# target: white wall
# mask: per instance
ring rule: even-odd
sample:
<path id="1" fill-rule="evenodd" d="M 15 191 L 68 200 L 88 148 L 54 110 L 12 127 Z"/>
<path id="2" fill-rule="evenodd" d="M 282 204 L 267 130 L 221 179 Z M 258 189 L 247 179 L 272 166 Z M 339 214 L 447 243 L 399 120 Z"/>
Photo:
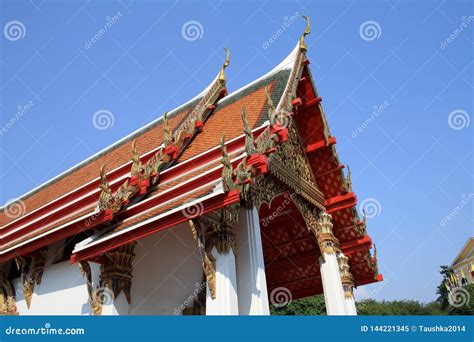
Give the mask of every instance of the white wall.
<path id="1" fill-rule="evenodd" d="M 24 298 L 21 279 L 17 278 L 12 282 L 15 288 L 17 309 L 20 315 L 88 315 L 92 314 L 92 310 L 88 300 L 87 284 L 87 280 L 81 276 L 78 265 L 70 265 L 68 260 L 57 264 L 47 266 L 44 271 L 41 284 L 35 286 L 30 308 L 28 311 Z M 98 275 L 99 265 L 91 262 L 91 267 L 94 283 L 98 280 Z"/>
<path id="2" fill-rule="evenodd" d="M 136 254 L 131 293 L 132 302 L 128 310 L 129 315 L 175 315 L 180 306 L 187 301 L 191 304 L 194 298 L 199 292 L 203 272 L 196 242 L 193 237 L 190 229 L 186 223 L 150 236 L 139 241 L 135 249 Z M 92 310 L 88 299 L 87 280 L 81 276 L 78 264 L 72 265 L 67 261 L 51 265 L 48 261 L 52 259 L 56 252 L 56 248 L 51 248 L 47 258 L 47 265 L 44 271 L 41 284 L 35 287 L 30 309 L 27 309 L 20 278 L 12 280 L 15 290 L 19 315 L 92 315 Z M 91 263 L 93 285 L 95 289 L 99 279 L 99 264 Z M 119 298 L 123 297 L 122 293 Z"/>
<path id="3" fill-rule="evenodd" d="M 129 309 L 130 315 L 174 315 L 176 310 L 188 299 L 192 301 L 193 295 L 199 292 L 198 288 L 201 283 L 203 271 L 197 247 L 197 242 L 193 239 L 189 224 L 185 223 L 157 233 L 139 241 L 135 249 L 135 266 L 133 271 L 132 294 L 132 302 Z"/>

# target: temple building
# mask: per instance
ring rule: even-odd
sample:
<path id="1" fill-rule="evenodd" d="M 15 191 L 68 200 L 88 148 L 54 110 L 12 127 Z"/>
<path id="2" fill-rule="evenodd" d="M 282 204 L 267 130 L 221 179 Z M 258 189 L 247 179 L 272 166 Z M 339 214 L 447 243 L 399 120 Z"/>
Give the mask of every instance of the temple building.
<path id="1" fill-rule="evenodd" d="M 470 237 L 460 251 L 451 264 L 450 269 L 455 276 L 458 283 L 462 286 L 474 283 L 474 238 Z"/>
<path id="2" fill-rule="evenodd" d="M 196 97 L 2 208 L 0 212 L 1 237 L 0 258 L 0 313 L 16 315 L 268 315 L 270 305 L 324 293 L 328 315 L 356 315 L 353 288 L 383 280 L 377 269 L 376 253 L 366 229 L 366 219 L 356 211 L 357 198 L 352 189 L 349 167 L 341 164 L 336 149 L 336 138 L 331 134 L 310 69 L 305 38 L 310 32 L 309 20 L 305 16 L 306 28 L 291 53 L 274 69 L 238 90 L 230 92 L 226 87 L 226 69 L 231 59 L 227 49 L 225 61 L 210 85 Z"/>

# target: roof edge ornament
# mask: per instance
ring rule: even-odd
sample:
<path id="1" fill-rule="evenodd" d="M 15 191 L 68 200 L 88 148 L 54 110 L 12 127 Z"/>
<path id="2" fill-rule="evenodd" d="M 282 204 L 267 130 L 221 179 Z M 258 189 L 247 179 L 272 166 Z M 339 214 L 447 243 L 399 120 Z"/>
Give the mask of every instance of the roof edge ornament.
<path id="1" fill-rule="evenodd" d="M 308 16 L 303 16 L 303 17 L 306 21 L 306 25 L 305 30 L 301 36 L 300 40 L 299 45 L 301 51 L 307 51 L 307 47 L 305 41 L 305 36 L 309 35 L 311 33 L 310 28 L 310 20 Z"/>
<path id="2" fill-rule="evenodd" d="M 100 180 L 101 184 L 100 186 L 101 192 L 99 196 L 99 200 L 98 204 L 99 210 L 104 211 L 110 209 L 110 207 L 111 201 L 113 197 L 111 188 L 107 179 L 107 175 L 105 171 L 106 166 L 107 165 L 103 164 L 100 169 Z"/>
<path id="3" fill-rule="evenodd" d="M 192 135 L 201 128 L 206 118 L 205 114 L 215 109 L 215 105 L 219 99 L 223 97 L 227 94 L 226 85 L 225 69 L 230 65 L 230 52 L 228 48 L 224 48 L 226 52 L 226 58 L 215 79 L 203 92 L 201 98 L 192 111 L 180 125 L 175 130 L 173 134 L 174 141 L 179 145 L 181 142 L 180 140 L 184 137 Z"/>
<path id="4" fill-rule="evenodd" d="M 225 47 L 226 54 L 226 58 L 219 72 L 219 81 L 224 82 L 226 81 L 225 74 L 225 69 L 229 66 L 230 62 L 230 53 L 229 49 Z"/>
<path id="5" fill-rule="evenodd" d="M 275 119 L 276 113 L 276 109 L 275 107 L 271 96 L 270 87 L 268 84 L 265 88 L 266 99 L 266 103 L 268 108 L 268 117 L 271 124 L 273 124 L 277 121 Z"/>
<path id="6" fill-rule="evenodd" d="M 165 112 L 163 116 L 163 143 L 165 146 L 169 145 L 172 141 L 172 137 L 171 130 L 169 125 L 168 112 Z"/>
<path id="7" fill-rule="evenodd" d="M 225 143 L 225 137 L 223 134 L 221 137 L 220 143 L 221 153 L 222 157 L 221 162 L 223 164 L 222 175 L 222 179 L 224 191 L 228 192 L 236 188 L 235 187 L 235 186 L 233 178 L 233 171 L 232 164 L 229 157 Z"/>

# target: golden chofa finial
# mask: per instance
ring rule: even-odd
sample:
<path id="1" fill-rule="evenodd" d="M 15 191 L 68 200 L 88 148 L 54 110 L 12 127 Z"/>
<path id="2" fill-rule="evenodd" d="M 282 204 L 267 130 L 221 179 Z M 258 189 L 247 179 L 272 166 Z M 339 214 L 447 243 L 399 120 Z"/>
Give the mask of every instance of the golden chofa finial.
<path id="1" fill-rule="evenodd" d="M 223 82 L 225 82 L 225 75 L 224 71 L 228 66 L 230 62 L 230 52 L 228 48 L 224 48 L 226 52 L 226 58 L 223 65 L 220 70 L 219 75 L 219 80 Z"/>
<path id="2" fill-rule="evenodd" d="M 306 26 L 305 30 L 300 39 L 300 43 L 299 44 L 300 50 L 305 51 L 307 51 L 307 47 L 305 43 L 305 36 L 310 34 L 310 21 L 309 17 L 305 16 L 302 17 L 306 20 Z"/>

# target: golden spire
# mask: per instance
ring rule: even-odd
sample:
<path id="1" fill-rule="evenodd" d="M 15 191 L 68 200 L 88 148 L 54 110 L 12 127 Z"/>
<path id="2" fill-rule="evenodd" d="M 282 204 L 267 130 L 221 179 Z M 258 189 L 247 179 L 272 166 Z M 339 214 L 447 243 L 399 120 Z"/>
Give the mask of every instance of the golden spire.
<path id="1" fill-rule="evenodd" d="M 225 75 L 224 71 L 228 66 L 230 62 L 230 52 L 228 48 L 224 48 L 226 52 L 226 58 L 223 65 L 220 70 L 219 75 L 219 79 L 221 82 L 225 82 Z"/>
<path id="2" fill-rule="evenodd" d="M 302 17 L 306 20 L 306 26 L 305 30 L 300 39 L 300 43 L 299 44 L 300 50 L 305 51 L 307 51 L 307 47 L 304 40 L 306 35 L 309 35 L 310 33 L 310 21 L 309 17 L 305 16 Z"/>

